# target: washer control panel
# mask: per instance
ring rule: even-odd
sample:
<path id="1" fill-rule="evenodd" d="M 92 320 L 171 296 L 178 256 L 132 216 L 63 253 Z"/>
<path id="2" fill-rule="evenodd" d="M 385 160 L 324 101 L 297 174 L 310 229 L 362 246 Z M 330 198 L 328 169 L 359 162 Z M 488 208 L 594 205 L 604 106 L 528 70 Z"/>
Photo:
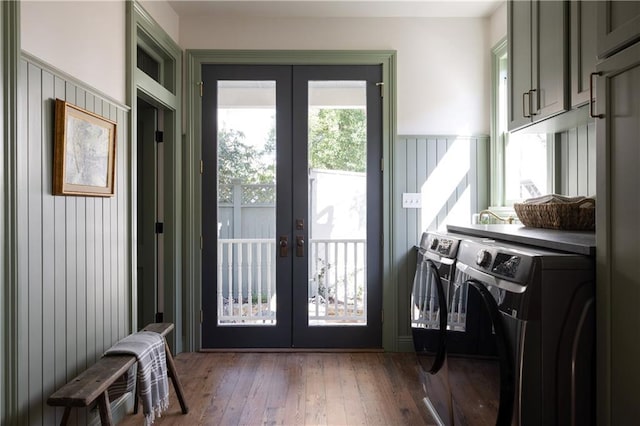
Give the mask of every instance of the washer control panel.
<path id="1" fill-rule="evenodd" d="M 522 259 L 520 256 L 506 253 L 501 253 L 499 252 L 496 256 L 495 262 L 493 264 L 491 271 L 496 274 L 510 278 L 515 278 L 517 274 L 521 260 Z"/>
<path id="2" fill-rule="evenodd" d="M 446 235 L 433 232 L 426 232 L 422 234 L 421 243 L 421 248 L 425 250 L 439 255 L 440 256 L 448 258 L 455 258 L 457 253 L 459 243 L 459 239 L 450 237 Z"/>
<path id="3" fill-rule="evenodd" d="M 477 251 L 475 262 L 475 265 L 486 271 L 490 271 L 492 274 L 512 279 L 517 278 L 522 256 L 512 253 L 482 248 Z"/>
<path id="4" fill-rule="evenodd" d="M 523 251 L 510 248 L 498 245 L 493 240 L 483 241 L 462 240 L 458 252 L 457 260 L 478 270 L 490 275 L 516 283 L 522 284 L 526 284 L 530 278 L 530 274 L 533 264 L 535 256 L 530 255 Z"/>

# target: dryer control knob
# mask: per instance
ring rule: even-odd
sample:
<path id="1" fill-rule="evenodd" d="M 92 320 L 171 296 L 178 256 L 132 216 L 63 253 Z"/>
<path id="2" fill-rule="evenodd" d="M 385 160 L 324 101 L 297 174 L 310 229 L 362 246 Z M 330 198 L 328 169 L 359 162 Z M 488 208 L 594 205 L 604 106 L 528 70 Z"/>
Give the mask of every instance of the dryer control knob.
<path id="1" fill-rule="evenodd" d="M 437 249 L 439 244 L 439 240 L 436 238 L 434 238 L 431 243 L 430 248 L 431 250 L 435 250 Z"/>
<path id="2" fill-rule="evenodd" d="M 482 249 L 484 250 L 480 250 L 477 254 L 476 261 L 477 266 L 486 267 L 490 265 L 492 259 L 491 254 L 491 253 L 486 250 Z"/>

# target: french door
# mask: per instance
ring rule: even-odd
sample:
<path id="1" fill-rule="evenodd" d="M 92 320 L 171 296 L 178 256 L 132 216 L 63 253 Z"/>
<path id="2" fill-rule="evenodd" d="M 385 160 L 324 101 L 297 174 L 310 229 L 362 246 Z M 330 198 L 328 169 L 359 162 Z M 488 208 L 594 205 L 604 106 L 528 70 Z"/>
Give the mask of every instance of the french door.
<path id="1" fill-rule="evenodd" d="M 203 65 L 202 149 L 203 249 L 202 290 L 203 302 L 202 347 L 207 348 L 381 348 L 382 294 L 381 246 L 382 220 L 381 65 L 338 66 Z"/>

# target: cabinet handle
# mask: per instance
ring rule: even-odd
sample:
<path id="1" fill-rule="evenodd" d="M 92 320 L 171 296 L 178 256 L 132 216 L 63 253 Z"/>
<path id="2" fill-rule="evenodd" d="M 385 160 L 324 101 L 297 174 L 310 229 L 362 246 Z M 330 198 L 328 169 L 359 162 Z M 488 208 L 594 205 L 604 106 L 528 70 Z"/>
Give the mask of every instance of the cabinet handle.
<path id="1" fill-rule="evenodd" d="M 533 111 L 532 104 L 532 92 L 535 96 L 536 89 L 531 89 L 529 92 L 529 110 L 530 116 L 538 115 L 537 114 L 537 112 L 535 113 L 531 111 Z M 537 109 L 535 110 L 537 111 Z"/>
<path id="2" fill-rule="evenodd" d="M 529 103 L 528 101 L 529 107 L 529 112 L 530 110 L 531 105 L 530 98 L 530 92 L 524 92 L 522 98 L 522 105 L 523 117 L 526 118 L 531 118 L 531 115 L 529 115 L 525 114 L 526 109 L 525 106 L 525 96 L 529 96 Z"/>
<path id="3" fill-rule="evenodd" d="M 592 72 L 590 75 L 590 81 L 589 104 L 589 116 L 592 118 L 603 118 L 605 114 L 595 114 L 594 112 L 594 108 L 595 100 L 593 96 L 594 77 L 599 76 L 603 73 L 600 72 Z"/>

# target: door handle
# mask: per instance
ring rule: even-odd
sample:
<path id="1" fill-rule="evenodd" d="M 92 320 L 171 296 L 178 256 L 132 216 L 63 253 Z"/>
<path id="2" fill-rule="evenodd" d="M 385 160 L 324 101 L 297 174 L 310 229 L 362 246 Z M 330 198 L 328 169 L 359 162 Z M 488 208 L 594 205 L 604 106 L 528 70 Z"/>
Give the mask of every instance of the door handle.
<path id="1" fill-rule="evenodd" d="M 527 115 L 525 112 L 526 111 L 525 104 L 525 96 L 529 96 L 529 103 L 528 101 L 529 107 L 529 112 L 531 107 L 530 95 L 530 91 L 528 92 L 524 92 L 522 96 L 522 113 L 524 118 L 531 118 L 531 115 Z"/>
<path id="2" fill-rule="evenodd" d="M 536 89 L 531 89 L 529 92 L 529 112 L 530 116 L 539 115 L 537 114 L 539 113 L 535 112 L 534 114 L 532 106 L 532 100 L 533 98 L 532 95 L 533 92 L 534 96 L 537 91 Z M 539 111 L 538 110 L 538 107 L 536 107 L 536 111 Z M 536 102 L 536 105 L 540 104 L 538 103 L 540 102 Z"/>
<path id="3" fill-rule="evenodd" d="M 280 257 L 287 257 L 288 255 L 288 237 L 286 236 L 281 236 L 279 242 L 279 252 Z"/>
<path id="4" fill-rule="evenodd" d="M 303 236 L 297 236 L 296 239 L 296 256 L 299 257 L 304 257 L 304 246 L 305 242 Z"/>
<path id="5" fill-rule="evenodd" d="M 602 118 L 605 116 L 602 114 L 596 114 L 594 111 L 595 100 L 593 94 L 594 82 L 594 78 L 603 74 L 600 72 L 592 72 L 590 75 L 590 80 L 589 103 L 589 116 L 592 118 Z"/>

